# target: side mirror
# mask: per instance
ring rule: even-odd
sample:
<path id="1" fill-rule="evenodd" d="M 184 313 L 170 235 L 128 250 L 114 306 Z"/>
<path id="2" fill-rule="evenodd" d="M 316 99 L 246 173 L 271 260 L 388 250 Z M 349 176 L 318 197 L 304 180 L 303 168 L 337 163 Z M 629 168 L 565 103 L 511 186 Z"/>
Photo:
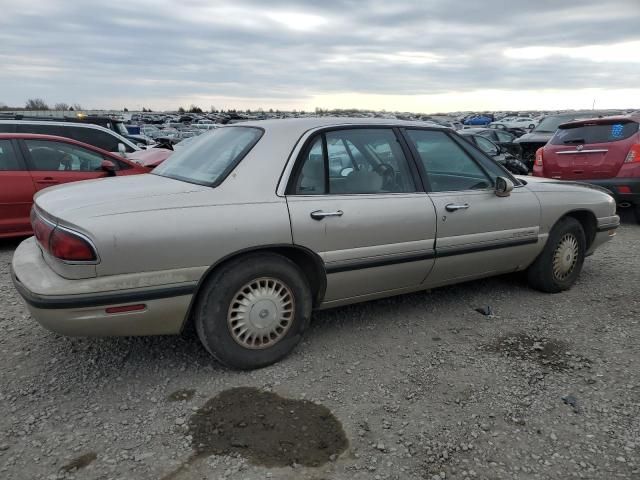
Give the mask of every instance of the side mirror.
<path id="1" fill-rule="evenodd" d="M 126 158 L 127 154 L 126 152 L 126 148 L 124 144 L 120 142 L 119 144 L 118 142 L 118 153 L 122 156 Z"/>
<path id="2" fill-rule="evenodd" d="M 512 191 L 514 187 L 513 183 L 510 179 L 503 177 L 497 177 L 495 184 L 495 192 L 496 196 L 501 197 L 505 197 L 509 196 Z"/>
<path id="3" fill-rule="evenodd" d="M 112 161 L 108 160 L 103 160 L 101 163 L 101 169 L 106 172 L 109 176 L 114 176 L 116 171 L 116 167 L 114 163 Z"/>

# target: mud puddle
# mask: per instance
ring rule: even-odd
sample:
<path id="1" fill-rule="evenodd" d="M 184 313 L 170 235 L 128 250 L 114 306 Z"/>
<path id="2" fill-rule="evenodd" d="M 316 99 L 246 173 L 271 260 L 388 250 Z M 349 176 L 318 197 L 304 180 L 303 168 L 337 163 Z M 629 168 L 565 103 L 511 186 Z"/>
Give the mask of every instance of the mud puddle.
<path id="1" fill-rule="evenodd" d="M 93 462 L 97 458 L 97 454 L 94 452 L 89 452 L 73 459 L 68 463 L 64 465 L 59 470 L 67 473 L 79 470 L 87 466 Z"/>
<path id="2" fill-rule="evenodd" d="M 494 342 L 483 347 L 483 349 L 499 354 L 506 357 L 532 361 L 552 370 L 561 371 L 570 369 L 589 368 L 590 364 L 589 360 L 581 356 L 571 352 L 569 344 L 560 340 L 555 340 L 543 337 L 530 336 L 523 333 L 517 333 L 515 334 L 510 334 L 500 337 Z"/>
<path id="3" fill-rule="evenodd" d="M 211 399 L 189 418 L 189 431 L 192 436 L 192 446 L 196 455 L 211 454 L 223 455 L 237 453 L 246 458 L 252 463 L 269 467 L 281 467 L 296 464 L 314 467 L 324 464 L 334 455 L 339 455 L 347 448 L 348 442 L 341 424 L 326 407 L 304 400 L 286 399 L 275 394 L 248 387 L 229 389 Z"/>

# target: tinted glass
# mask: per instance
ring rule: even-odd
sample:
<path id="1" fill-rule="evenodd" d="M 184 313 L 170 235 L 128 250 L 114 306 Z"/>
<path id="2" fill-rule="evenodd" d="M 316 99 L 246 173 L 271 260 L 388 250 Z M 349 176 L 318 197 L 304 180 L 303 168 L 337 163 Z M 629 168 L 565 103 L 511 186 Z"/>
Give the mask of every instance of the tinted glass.
<path id="1" fill-rule="evenodd" d="M 322 141 L 321 137 L 317 137 L 315 141 L 311 144 L 303 158 L 304 158 L 302 167 L 296 181 L 295 193 L 302 195 L 317 195 L 326 193 L 326 175 L 324 162 Z"/>
<path id="2" fill-rule="evenodd" d="M 427 174 L 432 192 L 453 191 L 490 188 L 491 184 L 490 180 L 478 165 L 453 139 L 443 132 L 419 130 L 407 130 L 408 138 L 412 141 Z"/>
<path id="3" fill-rule="evenodd" d="M 15 124 L 6 124 L 0 123 L 0 133 L 15 133 Z"/>
<path id="4" fill-rule="evenodd" d="M 329 162 L 329 193 L 334 194 L 395 193 L 414 192 L 415 187 L 408 162 L 397 140 L 394 132 L 390 129 L 353 129 L 327 132 L 326 137 Z"/>
<path id="5" fill-rule="evenodd" d="M 101 155 L 81 147 L 66 143 L 61 142 L 38 140 L 25 140 L 25 143 L 30 153 L 30 165 L 32 170 L 45 171 L 70 171 L 89 172 L 102 171 L 101 165 L 104 158 Z"/>
<path id="6" fill-rule="evenodd" d="M 20 123 L 16 125 L 16 133 L 26 133 L 41 134 L 68 137 L 70 136 L 68 132 L 65 133 L 65 131 L 63 127 L 55 125 L 51 125 L 43 124 L 45 125 L 35 124 L 20 124 Z"/>
<path id="7" fill-rule="evenodd" d="M 118 152 L 118 144 L 122 143 L 125 145 L 127 152 L 133 152 L 134 150 L 123 142 L 117 137 L 109 133 L 94 128 L 78 127 L 68 127 L 72 132 L 72 137 L 76 140 L 105 150 L 111 152 Z"/>
<path id="8" fill-rule="evenodd" d="M 7 140 L 0 140 L 0 171 L 12 171 L 23 170 L 18 159 L 11 143 L 11 141 Z"/>
<path id="9" fill-rule="evenodd" d="M 555 145 L 588 144 L 613 142 L 626 139 L 638 132 L 638 123 L 634 122 L 614 122 L 610 123 L 602 123 L 559 128 L 556 132 L 550 143 Z"/>
<path id="10" fill-rule="evenodd" d="M 174 153 L 160 165 L 153 170 L 153 174 L 164 176 L 202 185 L 213 185 L 219 183 L 251 149 L 258 141 L 262 135 L 262 130 L 251 127 L 224 127 L 212 131 L 196 139 L 186 147 Z"/>

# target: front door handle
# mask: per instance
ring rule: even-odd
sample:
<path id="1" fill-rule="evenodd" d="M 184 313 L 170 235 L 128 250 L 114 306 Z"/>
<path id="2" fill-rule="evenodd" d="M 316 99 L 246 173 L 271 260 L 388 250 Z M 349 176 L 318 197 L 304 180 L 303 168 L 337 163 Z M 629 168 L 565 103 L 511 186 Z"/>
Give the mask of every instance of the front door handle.
<path id="1" fill-rule="evenodd" d="M 326 212 L 321 210 L 317 210 L 310 213 L 311 218 L 315 220 L 321 220 L 326 217 L 339 217 L 343 215 L 343 211 L 339 210 L 331 212 Z"/>
<path id="2" fill-rule="evenodd" d="M 465 210 L 469 208 L 469 204 L 464 203 L 466 204 L 446 204 L 445 209 L 449 212 L 453 212 L 459 210 Z"/>

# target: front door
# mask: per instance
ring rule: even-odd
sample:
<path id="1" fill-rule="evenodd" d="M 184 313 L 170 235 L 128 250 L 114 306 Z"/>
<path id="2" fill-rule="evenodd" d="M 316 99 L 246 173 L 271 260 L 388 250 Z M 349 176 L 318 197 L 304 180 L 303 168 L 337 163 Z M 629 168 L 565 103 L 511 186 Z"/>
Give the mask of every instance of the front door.
<path id="1" fill-rule="evenodd" d="M 540 221 L 540 207 L 537 197 L 524 186 L 517 186 L 508 197 L 497 197 L 494 188 L 496 176 L 510 176 L 494 162 L 474 151 L 445 132 L 430 130 L 405 130 L 408 140 L 419 160 L 429 184 L 428 191 L 437 213 L 436 263 L 426 283 L 430 287 L 521 269 L 530 263 L 539 252 L 538 240 Z"/>
<path id="2" fill-rule="evenodd" d="M 35 191 L 32 179 L 21 158 L 16 144 L 11 140 L 0 140 L 0 237 L 18 234 L 28 234 L 31 230 L 29 217 Z"/>
<path id="3" fill-rule="evenodd" d="M 324 261 L 327 274 L 326 303 L 413 287 L 421 284 L 433 265 L 435 230 L 435 212 L 432 202 L 418 186 L 415 169 L 407 159 L 394 130 L 390 128 L 349 128 L 320 133 L 310 140 L 300 156 L 287 196 L 294 243 L 307 247 L 319 254 Z"/>

